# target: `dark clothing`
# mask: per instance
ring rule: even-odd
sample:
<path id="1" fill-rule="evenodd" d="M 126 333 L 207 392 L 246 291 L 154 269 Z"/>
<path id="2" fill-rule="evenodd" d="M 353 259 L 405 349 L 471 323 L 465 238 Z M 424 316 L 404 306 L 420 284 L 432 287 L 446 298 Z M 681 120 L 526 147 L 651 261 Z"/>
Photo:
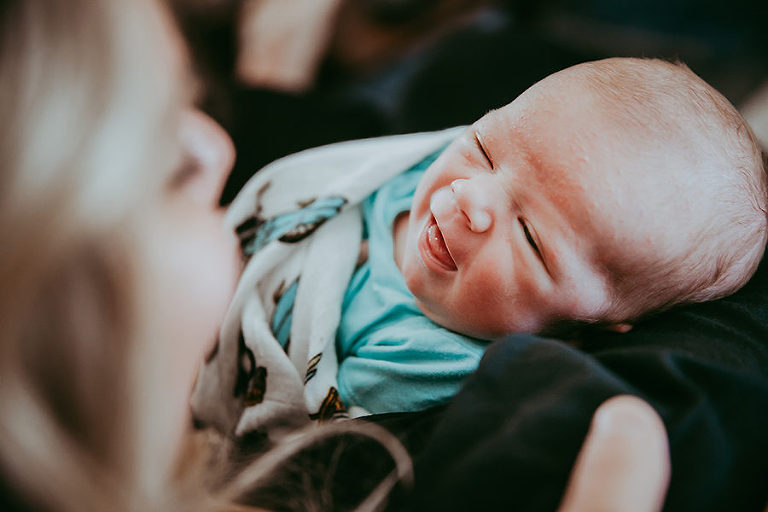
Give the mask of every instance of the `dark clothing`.
<path id="1" fill-rule="evenodd" d="M 528 336 L 515 337 L 495 343 L 487 350 L 478 370 L 446 409 L 413 416 L 416 433 L 405 417 L 382 417 L 382 422 L 401 435 L 415 456 L 417 484 L 412 492 L 396 494 L 392 510 L 555 510 L 562 496 L 569 475 L 595 409 L 610 396 L 625 393 L 637 395 L 650 402 L 661 415 L 668 430 L 672 462 L 672 475 L 665 510 L 764 510 L 768 497 L 768 264 L 764 264 L 747 287 L 733 296 L 711 303 L 676 309 L 645 322 L 626 334 L 593 334 L 581 351 L 559 342 Z M 424 433 L 424 425 L 435 425 L 429 436 Z"/>

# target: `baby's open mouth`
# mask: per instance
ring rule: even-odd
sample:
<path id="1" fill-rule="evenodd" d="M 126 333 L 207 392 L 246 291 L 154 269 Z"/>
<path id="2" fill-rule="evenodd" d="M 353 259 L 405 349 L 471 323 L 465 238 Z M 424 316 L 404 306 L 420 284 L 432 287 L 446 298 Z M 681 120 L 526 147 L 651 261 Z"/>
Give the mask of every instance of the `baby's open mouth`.
<path id="1" fill-rule="evenodd" d="M 446 270 L 451 271 L 456 271 L 457 267 L 455 262 L 447 248 L 442 233 L 437 224 L 434 216 L 431 216 L 426 228 L 424 236 L 425 238 L 425 246 L 427 254 L 433 261 Z"/>

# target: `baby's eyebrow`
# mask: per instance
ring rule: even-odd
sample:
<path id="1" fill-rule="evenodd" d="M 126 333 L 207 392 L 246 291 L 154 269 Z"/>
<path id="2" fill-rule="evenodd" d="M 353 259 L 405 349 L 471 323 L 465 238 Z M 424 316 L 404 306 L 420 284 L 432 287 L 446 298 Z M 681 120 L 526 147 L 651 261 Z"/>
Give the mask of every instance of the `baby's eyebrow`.
<path id="1" fill-rule="evenodd" d="M 484 146 L 481 141 L 478 131 L 474 131 L 474 140 L 476 145 L 488 163 L 492 170 L 494 169 L 494 165 Z"/>

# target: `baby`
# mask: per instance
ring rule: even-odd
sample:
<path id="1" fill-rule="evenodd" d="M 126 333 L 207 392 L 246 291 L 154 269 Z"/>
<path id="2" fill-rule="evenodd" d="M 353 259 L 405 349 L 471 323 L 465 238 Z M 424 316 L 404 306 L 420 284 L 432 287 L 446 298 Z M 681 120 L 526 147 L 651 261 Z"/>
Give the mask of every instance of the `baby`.
<path id="1" fill-rule="evenodd" d="M 282 414 L 325 419 L 344 414 L 351 405 L 368 412 L 416 410 L 449 400 L 480 359 L 486 341 L 514 333 L 550 333 L 575 324 L 592 324 L 624 332 L 642 316 L 680 304 L 710 300 L 732 293 L 750 278 L 762 256 L 766 240 L 766 177 L 760 150 L 749 128 L 728 101 L 684 66 L 656 60 L 612 59 L 575 66 L 541 80 L 504 108 L 492 111 L 457 136 L 456 130 L 342 144 L 290 157 L 259 173 L 240 195 L 231 212 L 249 262 L 222 332 L 221 350 L 203 367 L 193 403 L 199 418 L 239 432 L 267 428 Z M 352 276 L 354 261 L 362 238 L 368 250 Z M 238 361 L 237 368 L 222 369 L 225 360 Z M 303 187 L 316 195 L 307 198 L 294 189 Z M 234 397 L 218 391 L 234 385 Z M 221 358 L 224 349 L 238 356 Z"/>
<path id="2" fill-rule="evenodd" d="M 627 329 L 627 324 L 647 313 L 682 303 L 710 300 L 734 292 L 752 275 L 762 254 L 766 235 L 766 189 L 759 148 L 740 115 L 723 97 L 685 67 L 655 60 L 613 59 L 576 66 L 542 80 L 510 104 L 481 118 L 447 149 L 421 179 L 409 211 L 395 224 L 395 258 L 420 308 L 433 322 L 470 336 L 492 338 L 515 332 L 543 332 L 565 322 L 595 323 Z"/>

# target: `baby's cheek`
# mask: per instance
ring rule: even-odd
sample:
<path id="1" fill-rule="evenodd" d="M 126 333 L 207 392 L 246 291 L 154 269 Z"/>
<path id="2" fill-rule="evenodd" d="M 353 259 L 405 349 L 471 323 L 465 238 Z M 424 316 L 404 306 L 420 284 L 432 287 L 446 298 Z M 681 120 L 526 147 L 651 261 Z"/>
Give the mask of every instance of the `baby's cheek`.
<path id="1" fill-rule="evenodd" d="M 455 301 L 445 306 L 452 309 L 451 313 L 458 318 L 471 329 L 477 332 L 486 332 L 499 330 L 504 323 L 504 318 L 508 312 L 509 303 L 508 298 L 498 286 L 499 282 L 494 280 L 493 272 L 484 272 L 482 276 L 478 276 L 472 283 L 460 283 L 461 289 L 456 291 L 455 297 L 461 297 L 461 300 Z M 443 296 L 446 300 L 450 296 Z"/>
<path id="2" fill-rule="evenodd" d="M 410 247 L 407 247 L 403 257 L 401 272 L 406 285 L 410 292 L 418 299 L 423 298 L 424 286 L 423 280 L 418 270 L 418 262 L 415 255 L 410 251 Z"/>
<path id="3" fill-rule="evenodd" d="M 551 308 L 539 286 L 530 276 L 519 274 L 508 261 L 502 259 L 500 263 L 479 266 L 471 285 L 465 286 L 464 294 L 465 298 L 462 310 L 458 312 L 463 315 L 477 328 L 500 335 L 524 332 L 538 332 L 543 319 Z"/>

